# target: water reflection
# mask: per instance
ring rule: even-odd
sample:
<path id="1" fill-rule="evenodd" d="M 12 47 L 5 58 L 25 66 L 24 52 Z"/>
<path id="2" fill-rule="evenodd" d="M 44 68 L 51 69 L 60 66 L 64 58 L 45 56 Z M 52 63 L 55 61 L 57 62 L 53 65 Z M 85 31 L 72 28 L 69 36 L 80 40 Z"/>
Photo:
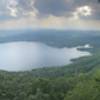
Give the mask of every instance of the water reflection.
<path id="1" fill-rule="evenodd" d="M 33 42 L 11 42 L 13 43 L 8 43 L 0 44 L 0 69 L 5 70 L 11 71 L 15 71 L 30 70 L 34 68 L 40 67 L 44 67 L 49 66 L 47 67 L 54 66 L 59 66 L 71 63 L 71 59 L 90 55 L 90 53 L 89 52 L 81 51 L 77 50 L 77 48 L 59 48 L 51 47 L 41 43 Z"/>

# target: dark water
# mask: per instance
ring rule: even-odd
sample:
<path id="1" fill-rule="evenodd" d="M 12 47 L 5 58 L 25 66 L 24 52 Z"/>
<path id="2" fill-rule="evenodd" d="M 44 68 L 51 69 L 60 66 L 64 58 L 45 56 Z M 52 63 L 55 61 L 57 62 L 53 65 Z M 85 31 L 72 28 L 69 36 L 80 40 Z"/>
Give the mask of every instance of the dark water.
<path id="1" fill-rule="evenodd" d="M 30 70 L 34 68 L 44 67 L 57 66 L 65 65 L 71 63 L 71 59 L 90 55 L 90 53 L 89 52 L 85 52 L 77 50 L 77 47 L 71 48 L 61 48 L 51 47 L 41 43 L 33 42 L 11 42 L 13 43 L 8 43 L 0 44 L 0 69 L 4 70 L 13 71 L 19 71 Z"/>

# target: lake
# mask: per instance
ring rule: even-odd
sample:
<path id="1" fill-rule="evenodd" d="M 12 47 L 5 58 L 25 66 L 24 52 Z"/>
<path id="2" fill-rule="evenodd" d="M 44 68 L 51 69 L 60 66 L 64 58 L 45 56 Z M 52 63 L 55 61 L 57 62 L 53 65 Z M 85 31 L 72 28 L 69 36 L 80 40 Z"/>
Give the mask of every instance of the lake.
<path id="1" fill-rule="evenodd" d="M 71 63 L 71 59 L 73 59 L 85 56 L 89 56 L 91 54 L 88 52 L 84 51 L 80 51 L 76 48 L 78 47 L 68 48 L 67 47 L 61 48 L 53 47 L 43 44 L 39 42 L 11 42 L 9 43 L 1 43 L 0 46 L 0 68 L 1 70 L 14 71 L 21 71 L 30 70 L 36 68 L 44 67 L 59 66 L 66 65 Z"/>

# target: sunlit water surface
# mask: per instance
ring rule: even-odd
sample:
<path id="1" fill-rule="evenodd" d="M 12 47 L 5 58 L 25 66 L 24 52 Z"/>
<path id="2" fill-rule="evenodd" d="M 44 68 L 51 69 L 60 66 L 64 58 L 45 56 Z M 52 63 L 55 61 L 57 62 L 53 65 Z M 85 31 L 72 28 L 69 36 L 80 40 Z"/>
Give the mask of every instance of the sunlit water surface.
<path id="1" fill-rule="evenodd" d="M 46 67 L 56 66 L 60 66 L 64 65 L 69 64 L 71 63 L 71 59 L 77 58 L 90 55 L 90 53 L 89 52 L 81 51 L 77 50 L 77 47 L 69 48 L 66 47 L 62 48 L 58 48 L 49 46 L 41 43 L 35 42 L 14 42 L 10 43 L 6 43 L 0 44 L 0 68 L 1 70 L 14 71 L 21 71 L 30 70 L 35 68 Z"/>

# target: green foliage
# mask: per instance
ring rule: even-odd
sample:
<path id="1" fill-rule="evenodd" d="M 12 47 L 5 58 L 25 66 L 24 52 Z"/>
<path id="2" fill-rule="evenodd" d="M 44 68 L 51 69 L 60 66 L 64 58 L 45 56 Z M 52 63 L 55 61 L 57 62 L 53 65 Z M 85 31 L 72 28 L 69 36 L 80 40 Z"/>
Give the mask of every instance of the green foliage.
<path id="1" fill-rule="evenodd" d="M 0 75 L 0 100 L 100 100 L 100 69 L 98 69 L 93 72 L 88 74 L 83 73 L 77 74 L 79 75 L 69 76 L 64 76 L 55 78 L 47 77 L 49 78 L 41 77 L 43 78 L 35 77 L 31 77 L 23 73 L 23 75 L 22 75 L 18 73 L 14 74 L 16 73 L 1 72 Z"/>
<path id="2" fill-rule="evenodd" d="M 100 92 L 96 86 L 98 84 L 95 83 L 91 80 L 92 81 L 88 80 L 90 81 L 80 82 L 78 83 L 73 90 L 69 92 L 66 96 L 64 100 L 100 100 Z"/>

